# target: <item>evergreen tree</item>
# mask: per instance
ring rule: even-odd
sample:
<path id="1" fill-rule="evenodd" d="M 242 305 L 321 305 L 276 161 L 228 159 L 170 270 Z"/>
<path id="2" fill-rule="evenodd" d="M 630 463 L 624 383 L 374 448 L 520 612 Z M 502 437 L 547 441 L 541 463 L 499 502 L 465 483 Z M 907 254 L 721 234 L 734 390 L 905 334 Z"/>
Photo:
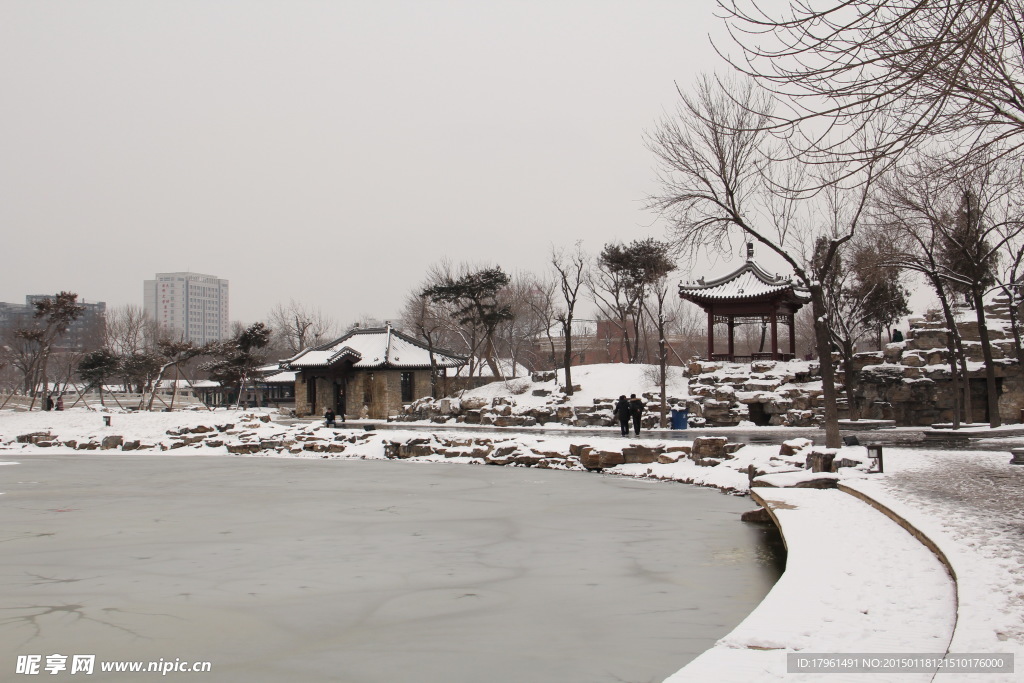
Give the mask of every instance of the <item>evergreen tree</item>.
<path id="1" fill-rule="evenodd" d="M 467 273 L 457 278 L 447 276 L 440 282 L 423 290 L 422 295 L 435 303 L 441 303 L 450 307 L 459 323 L 479 328 L 484 335 L 485 349 L 484 353 L 489 366 L 496 377 L 501 375 L 498 367 L 494 341 L 495 331 L 501 323 L 512 319 L 514 315 L 510 305 L 499 302 L 498 293 L 509 284 L 511 278 L 498 267 L 491 267 Z"/>

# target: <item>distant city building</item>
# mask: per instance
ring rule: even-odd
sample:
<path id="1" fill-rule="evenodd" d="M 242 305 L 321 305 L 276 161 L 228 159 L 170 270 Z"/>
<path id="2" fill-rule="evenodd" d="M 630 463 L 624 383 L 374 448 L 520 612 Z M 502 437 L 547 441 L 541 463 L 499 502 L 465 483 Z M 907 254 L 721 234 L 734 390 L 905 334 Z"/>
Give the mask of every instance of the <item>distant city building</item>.
<path id="1" fill-rule="evenodd" d="M 200 345 L 229 337 L 228 281 L 214 276 L 188 272 L 156 273 L 156 279 L 144 281 L 144 312 L 175 339 L 192 340 Z"/>
<path id="2" fill-rule="evenodd" d="M 106 303 L 102 302 L 89 303 L 79 298 L 76 302 L 85 308 L 82 315 L 70 324 L 68 329 L 57 342 L 56 349 L 80 351 L 94 349 L 102 346 L 105 323 Z M 55 295 L 27 295 L 25 304 L 0 302 L 0 329 L 6 333 L 19 328 L 30 327 L 36 323 L 34 318 L 36 302 L 55 298 Z"/>

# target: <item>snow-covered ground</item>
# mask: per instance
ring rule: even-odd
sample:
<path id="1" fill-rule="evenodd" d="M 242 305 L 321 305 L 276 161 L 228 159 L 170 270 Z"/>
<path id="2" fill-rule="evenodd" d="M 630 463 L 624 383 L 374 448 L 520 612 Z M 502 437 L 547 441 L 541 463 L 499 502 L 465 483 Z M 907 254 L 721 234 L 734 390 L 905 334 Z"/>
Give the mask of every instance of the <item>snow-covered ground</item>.
<path id="1" fill-rule="evenodd" d="M 706 679 L 687 667 L 671 680 L 741 680 L 750 661 L 757 660 L 763 680 L 786 679 L 785 652 L 815 651 L 907 653 L 943 653 L 942 634 L 952 628 L 949 653 L 1015 653 L 1018 674 L 976 674 L 978 681 L 1021 681 L 1020 667 L 1024 665 L 1024 503 L 1024 467 L 1009 465 L 1009 452 L 940 451 L 886 447 L 886 475 L 866 474 L 863 467 L 841 469 L 840 482 L 882 503 L 934 541 L 956 572 L 956 611 L 951 615 L 936 574 L 935 559 L 907 533 L 884 526 L 873 508 L 840 491 L 761 489 L 780 501 L 796 495 L 792 509 L 777 510 L 794 561 L 804 563 L 777 586 L 761 608 L 706 656 L 713 659 L 716 678 Z M 425 428 L 410 425 L 409 430 L 326 429 L 314 423 L 281 424 L 269 412 L 220 410 L 165 413 L 106 413 L 78 409 L 61 412 L 0 412 L 0 462 L 17 462 L 18 456 L 41 452 L 48 446 L 16 442 L 16 437 L 41 431 L 53 436 L 42 443 L 96 444 L 112 434 L 138 443 L 142 453 L 227 455 L 230 443 L 275 444 L 251 455 L 285 457 L 385 458 L 385 443 L 434 438 Z M 748 465 L 765 472 L 794 471 L 804 455 L 779 457 L 779 445 L 747 445 L 717 466 L 701 466 L 686 457 L 677 461 L 619 465 L 604 472 L 691 482 L 741 493 L 748 491 Z M 524 453 L 567 452 L 583 443 L 599 450 L 615 450 L 638 441 L 613 437 L 527 435 L 510 432 L 501 437 Z M 900 625 L 880 638 L 857 614 Z M 836 459 L 866 460 L 863 447 L 839 449 Z M 421 459 L 451 462 L 482 462 L 479 458 L 431 455 Z M 872 674 L 871 680 L 922 680 L 918 675 Z M 339 453 L 305 448 L 310 442 L 344 445 Z M 914 625 L 914 619 L 936 626 L 930 635 Z M 828 581 L 813 583 L 799 578 L 824 573 Z M 206 440 L 186 443 L 196 428 Z M 641 439 L 643 446 L 658 446 L 657 440 Z M 624 386 L 620 393 L 646 390 Z M 965 673 L 947 680 L 970 680 Z M 737 666 L 733 672 L 724 669 L 731 661 Z M 830 674 L 821 680 L 841 680 Z M 800 472 L 783 477 L 802 478 Z"/>
<path id="2" fill-rule="evenodd" d="M 577 366 L 570 369 L 573 386 L 579 386 L 580 390 L 569 396 L 564 405 L 577 406 L 592 406 L 595 399 L 615 399 L 622 395 L 652 393 L 657 394 L 660 390 L 658 383 L 658 366 L 654 365 L 613 363 Z M 509 379 L 504 382 L 495 382 L 464 392 L 460 397 L 464 399 L 477 398 L 492 399 L 499 396 L 511 396 L 518 407 L 529 408 L 540 407 L 550 402 L 548 398 L 534 395 L 527 389 L 544 388 L 553 389 L 564 383 L 564 371 L 558 371 L 556 380 L 540 383 L 531 382 L 529 377 Z M 688 395 L 688 379 L 682 376 L 680 367 L 669 367 L 666 390 L 669 396 L 683 397 Z"/>

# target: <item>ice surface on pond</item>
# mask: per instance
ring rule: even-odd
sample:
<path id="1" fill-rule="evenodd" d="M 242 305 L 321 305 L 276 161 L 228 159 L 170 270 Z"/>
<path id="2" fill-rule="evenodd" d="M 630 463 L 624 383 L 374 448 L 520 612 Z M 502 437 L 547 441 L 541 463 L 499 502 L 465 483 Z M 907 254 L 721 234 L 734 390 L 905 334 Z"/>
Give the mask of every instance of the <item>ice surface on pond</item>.
<path id="1" fill-rule="evenodd" d="M 661 483 L 567 472 L 393 462 L 61 454 L 21 457 L 18 467 L 3 468 L 5 550 L 0 561 L 0 580 L 9 587 L 0 603 L 0 665 L 9 675 L 19 654 L 95 654 L 101 659 L 211 661 L 215 680 L 278 681 L 580 681 L 661 681 L 739 623 L 763 597 L 779 575 L 760 530 L 737 521 L 750 502 L 712 491 Z"/>

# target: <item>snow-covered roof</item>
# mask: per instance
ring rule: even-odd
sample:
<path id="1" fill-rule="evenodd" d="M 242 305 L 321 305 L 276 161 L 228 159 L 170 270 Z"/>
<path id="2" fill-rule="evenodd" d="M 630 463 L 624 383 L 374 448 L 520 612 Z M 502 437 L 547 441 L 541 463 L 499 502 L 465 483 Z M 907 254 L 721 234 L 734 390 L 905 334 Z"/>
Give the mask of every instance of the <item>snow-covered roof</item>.
<path id="1" fill-rule="evenodd" d="M 702 279 L 695 283 L 680 284 L 679 289 L 680 296 L 690 300 L 754 299 L 769 296 L 791 290 L 795 299 L 801 302 L 809 301 L 809 292 L 795 284 L 792 278 L 770 274 L 752 259 L 748 259 L 739 269 L 725 276 L 706 282 Z"/>
<path id="2" fill-rule="evenodd" d="M 295 370 L 282 370 L 265 375 L 260 381 L 264 383 L 294 383 L 297 373 Z"/>
<path id="3" fill-rule="evenodd" d="M 282 367 L 298 370 L 309 367 L 326 367 L 348 359 L 355 368 L 374 368 L 381 367 L 404 368 L 431 368 L 429 349 L 424 344 L 388 326 L 382 328 L 354 329 L 339 339 L 317 347 L 305 350 L 293 357 L 282 361 Z M 459 367 L 466 363 L 466 358 L 434 349 L 434 365 L 438 367 Z"/>

